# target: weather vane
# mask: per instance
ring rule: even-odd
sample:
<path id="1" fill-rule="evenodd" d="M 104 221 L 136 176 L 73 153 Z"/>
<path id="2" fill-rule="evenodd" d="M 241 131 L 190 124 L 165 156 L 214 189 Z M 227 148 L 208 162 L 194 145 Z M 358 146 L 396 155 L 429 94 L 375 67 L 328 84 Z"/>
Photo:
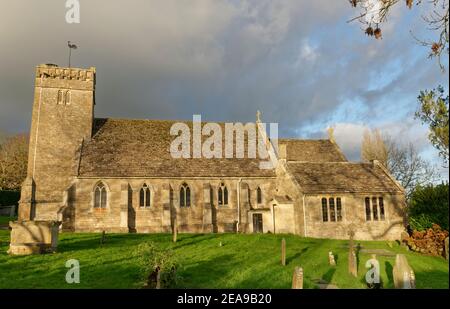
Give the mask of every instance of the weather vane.
<path id="1" fill-rule="evenodd" d="M 73 48 L 74 50 L 77 49 L 77 45 L 73 44 L 69 41 L 68 40 L 69 54 L 69 64 L 68 66 L 70 69 L 71 65 L 71 52 Z"/>

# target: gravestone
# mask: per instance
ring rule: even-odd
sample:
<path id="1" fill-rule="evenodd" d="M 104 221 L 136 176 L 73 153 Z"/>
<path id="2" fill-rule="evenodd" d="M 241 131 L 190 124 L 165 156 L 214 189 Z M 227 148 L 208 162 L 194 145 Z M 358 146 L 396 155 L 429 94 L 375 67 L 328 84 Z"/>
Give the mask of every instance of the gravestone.
<path id="1" fill-rule="evenodd" d="M 349 244 L 348 263 L 348 269 L 349 273 L 355 277 L 357 277 L 357 260 L 354 246 L 354 242 L 353 238 L 355 234 L 352 230 L 349 233 Z"/>
<path id="2" fill-rule="evenodd" d="M 57 247 L 59 228 L 61 222 L 57 221 L 17 221 L 16 222 L 10 221 L 11 232 L 10 239 L 10 246 L 8 253 L 12 255 L 22 255 L 37 254 L 51 252 L 55 252 Z"/>
<path id="3" fill-rule="evenodd" d="M 283 237 L 281 244 L 281 263 L 284 267 L 286 264 L 286 242 L 284 238 Z"/>
<path id="4" fill-rule="evenodd" d="M 348 263 L 348 269 L 349 273 L 355 277 L 357 277 L 357 258 L 354 249 L 350 249 L 352 250 L 349 250 Z"/>
<path id="5" fill-rule="evenodd" d="M 395 264 L 393 270 L 393 276 L 394 284 L 395 288 L 400 289 L 414 289 L 416 285 L 415 275 L 413 269 L 409 265 L 405 255 L 401 254 L 397 254 Z"/>
<path id="6" fill-rule="evenodd" d="M 332 266 L 336 266 L 336 263 L 335 258 L 332 252 L 330 251 L 328 256 L 329 262 L 330 265 Z"/>
<path id="7" fill-rule="evenodd" d="M 292 285 L 292 289 L 303 289 L 303 268 L 301 267 L 295 267 L 293 274 Z"/>
<path id="8" fill-rule="evenodd" d="M 176 243 L 177 241 L 177 218 L 175 217 L 173 221 L 173 226 L 172 230 L 173 242 Z"/>

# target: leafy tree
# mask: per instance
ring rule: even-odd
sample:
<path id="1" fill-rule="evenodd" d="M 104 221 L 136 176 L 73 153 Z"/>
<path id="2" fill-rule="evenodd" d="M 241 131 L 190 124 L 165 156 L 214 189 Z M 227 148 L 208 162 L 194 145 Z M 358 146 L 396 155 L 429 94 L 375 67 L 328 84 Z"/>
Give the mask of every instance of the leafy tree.
<path id="1" fill-rule="evenodd" d="M 420 103 L 420 107 L 416 114 L 416 118 L 418 118 L 425 124 L 429 125 L 429 139 L 435 148 L 439 151 L 439 155 L 443 158 L 445 164 L 447 164 L 449 160 L 449 94 L 445 98 L 443 86 L 439 86 L 438 88 L 430 91 L 421 91 L 418 99 Z"/>
<path id="2" fill-rule="evenodd" d="M 24 134 L 20 134 L 14 136 L 8 137 L 4 143 L 0 146 L 0 189 L 5 190 L 19 190 L 23 181 L 26 177 L 27 171 L 28 149 L 28 136 Z"/>
<path id="3" fill-rule="evenodd" d="M 417 186 L 411 195 L 410 204 L 408 208 L 408 215 L 411 228 L 415 230 L 424 230 L 430 228 L 433 223 L 440 225 L 443 229 L 449 230 L 449 183 L 434 186 L 433 185 L 421 186 Z"/>
<path id="4" fill-rule="evenodd" d="M 140 274 L 142 280 L 148 287 L 155 288 L 168 288 L 173 287 L 176 283 L 178 278 L 176 270 L 177 272 L 178 265 L 175 259 L 173 251 L 170 249 L 165 249 L 157 247 L 154 242 L 143 242 L 137 246 L 135 253 L 141 273 Z"/>
<path id="5" fill-rule="evenodd" d="M 403 2 L 407 8 L 412 9 L 414 5 L 419 6 L 424 6 L 428 13 L 422 17 L 423 21 L 426 25 L 427 29 L 433 31 L 434 39 L 430 41 L 417 38 L 413 35 L 418 43 L 429 48 L 429 58 L 436 57 L 442 70 L 444 70 L 444 66 L 441 61 L 442 56 L 449 53 L 449 0 L 348 0 L 353 7 L 360 9 L 360 14 L 348 22 L 357 20 L 365 26 L 365 33 L 377 39 L 382 39 L 382 24 L 387 21 L 389 15 L 393 8 Z"/>
<path id="6" fill-rule="evenodd" d="M 437 174 L 435 168 L 427 161 L 422 158 L 413 144 L 409 143 L 405 145 L 400 144 L 387 134 L 382 135 L 378 129 L 371 132 L 368 129 L 363 136 L 361 151 L 361 160 L 368 163 L 372 160 L 377 160 L 386 167 L 391 174 L 405 189 L 408 200 L 415 187 L 429 184 L 437 179 Z"/>

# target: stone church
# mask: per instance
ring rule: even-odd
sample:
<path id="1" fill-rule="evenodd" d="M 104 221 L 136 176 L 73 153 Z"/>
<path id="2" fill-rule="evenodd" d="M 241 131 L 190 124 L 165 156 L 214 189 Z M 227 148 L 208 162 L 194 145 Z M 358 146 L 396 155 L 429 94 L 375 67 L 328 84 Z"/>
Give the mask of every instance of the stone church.
<path id="1" fill-rule="evenodd" d="M 189 158 L 174 159 L 168 150 L 173 137 L 168 132 L 175 121 L 159 120 L 105 119 L 95 118 L 94 109 L 96 104 L 109 104 L 95 101 L 96 69 L 63 68 L 49 64 L 36 67 L 35 87 L 31 126 L 27 177 L 23 184 L 19 210 L 19 220 L 60 220 L 62 230 L 80 232 L 125 232 L 150 233 L 171 232 L 174 227 L 180 232 L 201 233 L 290 233 L 308 237 L 345 239 L 353 230 L 356 239 L 398 239 L 404 228 L 405 191 L 377 160 L 370 163 L 348 162 L 333 138 L 322 140 L 278 139 L 278 150 L 269 152 L 271 159 L 277 162 L 275 169 L 259 169 L 259 159 L 225 158 L 221 159 Z M 272 141 L 267 138 L 266 147 L 272 148 Z"/>

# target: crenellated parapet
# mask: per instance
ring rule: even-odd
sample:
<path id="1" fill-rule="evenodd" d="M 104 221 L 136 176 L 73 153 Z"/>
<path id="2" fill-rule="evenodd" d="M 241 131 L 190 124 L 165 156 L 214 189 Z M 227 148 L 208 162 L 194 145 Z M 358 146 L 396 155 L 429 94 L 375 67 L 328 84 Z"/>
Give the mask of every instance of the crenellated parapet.
<path id="1" fill-rule="evenodd" d="M 36 67 L 36 86 L 39 87 L 62 88 L 86 90 L 93 90 L 95 87 L 95 81 L 96 69 L 93 67 L 87 69 L 77 68 L 68 68 L 58 67 L 57 65 L 49 64 L 42 64 Z"/>

